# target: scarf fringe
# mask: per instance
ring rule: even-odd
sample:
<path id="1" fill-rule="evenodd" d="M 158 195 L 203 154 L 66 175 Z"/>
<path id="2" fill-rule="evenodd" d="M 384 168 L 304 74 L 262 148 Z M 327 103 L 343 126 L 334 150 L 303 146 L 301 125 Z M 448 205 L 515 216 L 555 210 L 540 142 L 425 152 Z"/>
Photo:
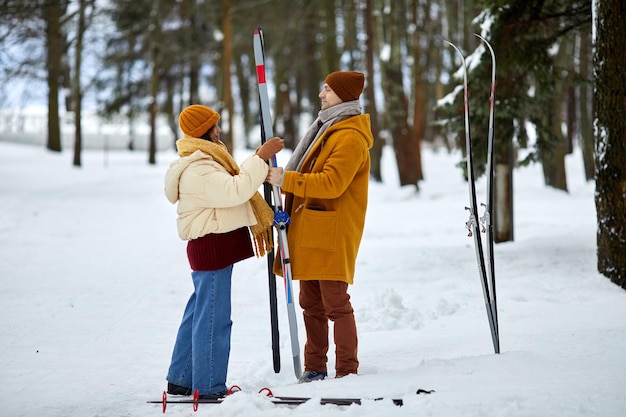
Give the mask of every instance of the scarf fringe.
<path id="1" fill-rule="evenodd" d="M 250 201 L 251 201 L 253 211 L 257 220 L 257 224 L 249 227 L 254 243 L 254 248 L 256 256 L 261 257 L 269 253 L 273 247 L 273 231 L 274 213 L 262 196 L 257 191 Z"/>

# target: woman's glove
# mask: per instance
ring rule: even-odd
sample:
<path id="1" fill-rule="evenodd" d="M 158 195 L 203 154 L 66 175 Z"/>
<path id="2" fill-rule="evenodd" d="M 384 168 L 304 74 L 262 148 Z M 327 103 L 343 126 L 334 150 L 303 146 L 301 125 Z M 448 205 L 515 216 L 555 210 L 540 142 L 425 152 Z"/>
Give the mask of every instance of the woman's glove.
<path id="1" fill-rule="evenodd" d="M 284 141 L 278 137 L 274 137 L 267 141 L 261 146 L 256 150 L 256 155 L 257 155 L 266 161 L 273 157 L 276 153 L 283 149 L 284 145 Z"/>

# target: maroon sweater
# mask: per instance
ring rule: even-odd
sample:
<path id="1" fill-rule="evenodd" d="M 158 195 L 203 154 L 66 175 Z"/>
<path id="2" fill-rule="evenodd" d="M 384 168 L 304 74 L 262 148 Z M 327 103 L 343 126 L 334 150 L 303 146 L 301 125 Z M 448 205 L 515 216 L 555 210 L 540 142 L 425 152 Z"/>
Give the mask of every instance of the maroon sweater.
<path id="1" fill-rule="evenodd" d="M 187 250 L 188 259 L 192 270 L 197 271 L 209 271 L 222 269 L 237 262 L 248 258 L 254 256 L 250 235 L 247 227 L 243 227 L 230 232 L 218 234 L 208 234 L 202 237 L 188 241 Z"/>

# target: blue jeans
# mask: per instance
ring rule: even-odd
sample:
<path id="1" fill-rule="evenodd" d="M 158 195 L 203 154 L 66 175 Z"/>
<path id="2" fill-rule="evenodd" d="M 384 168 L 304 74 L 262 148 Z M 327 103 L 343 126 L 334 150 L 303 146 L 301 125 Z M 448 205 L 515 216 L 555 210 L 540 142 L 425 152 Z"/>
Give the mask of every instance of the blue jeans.
<path id="1" fill-rule="evenodd" d="M 199 391 L 200 395 L 210 394 L 225 391 L 229 356 L 232 323 L 231 318 L 231 279 L 233 266 L 231 265 L 223 269 L 212 271 L 192 271 L 192 277 L 195 290 L 188 301 L 178 333 L 167 378 L 169 382 L 184 387 Z"/>

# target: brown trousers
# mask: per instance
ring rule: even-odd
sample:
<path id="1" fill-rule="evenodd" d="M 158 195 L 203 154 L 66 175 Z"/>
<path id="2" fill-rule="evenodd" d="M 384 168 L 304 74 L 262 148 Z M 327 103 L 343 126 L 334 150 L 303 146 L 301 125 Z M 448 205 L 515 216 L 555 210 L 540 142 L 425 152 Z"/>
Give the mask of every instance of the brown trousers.
<path id="1" fill-rule="evenodd" d="M 303 312 L 307 338 L 304 350 L 304 365 L 305 371 L 314 371 L 318 372 L 327 371 L 327 354 L 329 347 L 329 329 L 328 320 L 332 320 L 334 324 L 334 341 L 336 348 L 336 376 L 340 377 L 350 374 L 356 374 L 359 363 L 357 358 L 358 342 L 356 325 L 352 307 L 350 301 L 350 296 L 347 292 L 348 284 L 340 281 L 305 281 L 300 282 L 300 292 L 299 299 Z"/>

